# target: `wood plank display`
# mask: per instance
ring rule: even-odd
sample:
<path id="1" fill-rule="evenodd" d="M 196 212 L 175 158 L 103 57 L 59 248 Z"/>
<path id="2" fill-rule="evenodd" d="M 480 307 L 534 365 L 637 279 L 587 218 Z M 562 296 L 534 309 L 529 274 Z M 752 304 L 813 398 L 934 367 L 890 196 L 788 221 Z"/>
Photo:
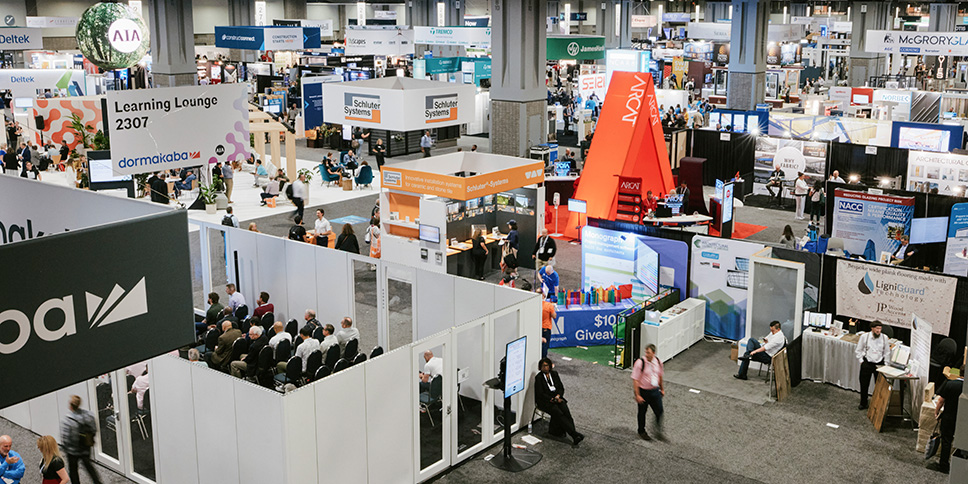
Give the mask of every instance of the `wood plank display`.
<path id="1" fill-rule="evenodd" d="M 880 432 L 882 427 L 884 418 L 886 414 L 891 392 L 890 386 L 887 380 L 883 374 L 878 374 L 873 394 L 870 401 L 870 405 L 867 414 L 868 419 L 873 423 L 876 431 Z"/>
<path id="2" fill-rule="evenodd" d="M 774 371 L 774 379 L 776 395 L 777 402 L 785 400 L 789 396 L 790 390 L 790 375 L 788 357 L 786 347 L 775 354 L 772 359 L 772 363 Z"/>

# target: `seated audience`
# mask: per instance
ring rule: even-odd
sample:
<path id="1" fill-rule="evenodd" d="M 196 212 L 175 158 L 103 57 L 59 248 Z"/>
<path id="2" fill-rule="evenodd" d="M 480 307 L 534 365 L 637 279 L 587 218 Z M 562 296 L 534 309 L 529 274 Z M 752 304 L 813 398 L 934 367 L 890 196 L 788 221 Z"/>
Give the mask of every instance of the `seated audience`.
<path id="1" fill-rule="evenodd" d="M 302 343 L 296 348 L 296 352 L 294 356 L 300 357 L 303 365 L 302 371 L 305 372 L 307 367 L 309 355 L 315 351 L 319 350 L 320 345 L 318 341 L 311 337 L 312 333 L 308 326 L 304 326 L 300 331 L 298 337 L 302 339 Z M 289 362 L 279 362 L 277 365 L 277 369 L 279 373 L 285 373 Z"/>
<path id="2" fill-rule="evenodd" d="M 281 341 L 286 340 L 292 343 L 292 337 L 289 333 L 284 330 L 284 324 L 280 321 L 275 321 L 272 328 L 274 334 L 269 341 L 268 344 L 274 350 Z"/>
<path id="3" fill-rule="evenodd" d="M 200 354 L 198 350 L 194 348 L 190 348 L 188 352 L 188 358 L 190 362 L 201 365 L 205 365 L 207 366 L 204 362 L 200 361 Z"/>
<path id="4" fill-rule="evenodd" d="M 253 375 L 258 364 L 258 356 L 262 349 L 268 342 L 267 336 L 263 334 L 263 327 L 256 325 L 250 327 L 248 334 L 250 342 L 249 347 L 247 352 L 240 361 L 234 361 L 230 363 L 231 373 L 233 376 L 241 378 L 243 373 Z"/>
<path id="5" fill-rule="evenodd" d="M 547 413 L 552 417 L 549 426 L 549 434 L 555 437 L 564 437 L 566 433 L 571 436 L 576 446 L 584 439 L 584 435 L 577 431 L 566 401 L 563 397 L 565 390 L 557 372 L 552 369 L 552 361 L 547 358 L 542 358 L 539 362 L 539 373 L 535 377 L 534 385 L 535 405 L 538 409 Z"/>
<path id="6" fill-rule="evenodd" d="M 360 333 L 358 329 L 352 326 L 353 322 L 350 317 L 344 317 L 341 323 L 342 329 L 338 332 L 336 336 L 340 346 L 341 352 L 345 351 L 346 343 L 353 339 L 359 339 Z"/>
<path id="7" fill-rule="evenodd" d="M 246 304 L 244 296 L 239 292 L 237 290 L 235 284 L 230 283 L 226 285 L 226 292 L 229 297 L 228 305 L 233 313 L 241 306 Z"/>
<path id="8" fill-rule="evenodd" d="M 225 308 L 219 303 L 219 295 L 213 292 L 208 295 L 209 308 L 206 313 L 206 317 L 200 322 L 196 323 L 196 331 L 197 335 L 201 335 L 210 328 L 214 328 L 216 323 L 221 319 L 221 314 Z"/>
<path id="9" fill-rule="evenodd" d="M 197 178 L 193 171 L 189 169 L 186 172 L 181 181 L 176 181 L 173 185 L 176 198 L 181 196 L 181 190 L 192 190 L 192 184 Z"/>
<path id="10" fill-rule="evenodd" d="M 316 315 L 315 310 L 307 309 L 304 314 L 305 326 L 309 327 L 311 332 L 316 330 L 316 328 L 320 326 L 320 322 L 316 319 Z"/>
<path id="11" fill-rule="evenodd" d="M 785 337 L 780 330 L 781 326 L 779 321 L 774 321 L 770 323 L 770 335 L 766 336 L 764 346 L 760 346 L 760 343 L 754 338 L 750 338 L 747 344 L 747 350 L 744 356 L 739 357 L 742 362 L 738 374 L 734 375 L 735 378 L 743 380 L 747 379 L 748 368 L 751 360 L 766 364 L 770 364 L 774 355 L 782 349 L 786 342 Z"/>
<path id="12" fill-rule="evenodd" d="M 323 331 L 324 338 L 320 345 L 320 351 L 322 351 L 324 356 L 333 345 L 339 345 L 339 342 L 337 338 L 334 333 L 336 328 L 331 324 L 326 324 L 323 328 L 322 333 Z"/>
<path id="13" fill-rule="evenodd" d="M 136 396 L 137 405 L 138 409 L 143 409 L 144 397 L 145 392 L 149 389 L 149 384 L 148 369 L 145 367 L 144 373 L 136 378 L 129 393 L 135 394 Z"/>
<path id="14" fill-rule="evenodd" d="M 230 307 L 225 307 L 223 310 L 222 317 L 217 324 L 217 327 L 221 327 L 221 323 L 226 321 L 231 323 L 232 326 L 238 328 L 238 324 L 239 322 L 237 316 L 236 318 Z"/>
<path id="15" fill-rule="evenodd" d="M 253 316 L 261 318 L 265 314 L 270 312 L 274 312 L 274 305 L 269 302 L 269 294 L 263 290 L 260 294 L 256 301 L 257 305 L 256 309 L 253 312 Z"/>
<path id="16" fill-rule="evenodd" d="M 260 205 L 266 205 L 268 199 L 278 197 L 280 193 L 280 189 L 281 181 L 276 179 L 270 181 L 263 187 L 263 191 L 260 195 L 261 199 Z"/>
<path id="17" fill-rule="evenodd" d="M 221 325 L 222 330 L 222 334 L 219 338 L 215 349 L 210 356 L 209 367 L 225 371 L 228 369 L 228 365 L 232 350 L 232 346 L 235 340 L 242 337 L 242 331 L 233 327 L 231 321 L 223 321 Z"/>
<path id="18" fill-rule="evenodd" d="M 439 357 L 435 357 L 432 351 L 428 350 L 424 354 L 425 363 L 424 370 L 425 371 L 419 372 L 419 387 L 421 392 L 428 392 L 430 387 L 430 383 L 432 379 L 443 373 L 443 360 Z"/>

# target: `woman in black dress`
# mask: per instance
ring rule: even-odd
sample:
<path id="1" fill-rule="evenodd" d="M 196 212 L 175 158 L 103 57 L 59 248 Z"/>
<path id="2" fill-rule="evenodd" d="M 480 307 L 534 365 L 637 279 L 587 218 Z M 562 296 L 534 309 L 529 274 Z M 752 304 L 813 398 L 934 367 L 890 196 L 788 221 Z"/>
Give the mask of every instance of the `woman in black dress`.
<path id="1" fill-rule="evenodd" d="M 338 237 L 335 247 L 335 249 L 359 254 L 360 252 L 358 240 L 353 230 L 352 226 L 348 223 L 343 226 L 341 234 Z"/>

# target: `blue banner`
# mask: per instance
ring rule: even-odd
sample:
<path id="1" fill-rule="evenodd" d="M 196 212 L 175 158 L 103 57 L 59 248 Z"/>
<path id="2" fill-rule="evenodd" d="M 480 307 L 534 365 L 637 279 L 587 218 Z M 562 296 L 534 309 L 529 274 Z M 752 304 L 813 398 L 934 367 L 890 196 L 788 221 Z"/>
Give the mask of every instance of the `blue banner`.
<path id="1" fill-rule="evenodd" d="M 910 234 L 915 205 L 914 197 L 869 194 L 865 192 L 838 189 L 834 191 L 835 200 L 832 236 L 843 239 L 844 250 L 851 255 L 858 255 L 869 261 L 884 261 L 881 257 L 882 253 L 893 254 L 901 245 L 901 237 Z"/>
<path id="2" fill-rule="evenodd" d="M 571 306 L 567 309 L 563 306 L 558 306 L 557 316 L 553 324 L 550 347 L 554 348 L 561 347 L 615 345 L 614 326 L 618 321 L 618 313 L 632 306 L 631 302 L 624 301 L 616 305 L 592 306 Z"/>
<path id="3" fill-rule="evenodd" d="M 285 50 L 301 50 L 321 47 L 320 27 L 296 27 L 274 26 L 215 26 L 215 33 L 216 47 L 246 50 L 257 50 L 257 51 L 282 49 L 281 45 L 285 45 Z M 283 44 L 266 46 L 267 33 L 284 31 L 283 30 L 301 30 L 302 34 L 301 39 L 287 39 L 291 44 Z M 278 39 L 273 41 L 278 43 Z"/>
<path id="4" fill-rule="evenodd" d="M 322 83 L 312 83 L 310 84 L 302 83 L 302 95 L 304 122 L 305 130 L 308 131 L 320 126 L 323 124 L 323 106 Z"/>
<path id="5" fill-rule="evenodd" d="M 953 206 L 950 213 L 947 237 L 946 251 L 944 267 L 944 273 L 962 276 L 968 275 L 968 203 L 958 203 Z"/>

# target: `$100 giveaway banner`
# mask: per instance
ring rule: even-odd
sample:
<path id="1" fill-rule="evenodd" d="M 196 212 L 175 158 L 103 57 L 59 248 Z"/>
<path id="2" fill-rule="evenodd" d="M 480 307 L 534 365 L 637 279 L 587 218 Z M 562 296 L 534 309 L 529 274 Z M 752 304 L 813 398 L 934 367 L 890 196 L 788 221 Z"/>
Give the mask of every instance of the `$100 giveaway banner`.
<path id="1" fill-rule="evenodd" d="M 113 172 L 117 175 L 145 173 L 183 167 L 204 165 L 221 161 L 233 161 L 247 158 L 249 142 L 247 96 L 244 84 L 215 85 L 116 91 L 109 91 L 107 98 Z"/>
<path id="2" fill-rule="evenodd" d="M 912 312 L 932 324 L 935 334 L 948 335 L 957 282 L 956 278 L 889 266 L 861 263 L 840 259 L 837 263 L 837 314 L 870 321 L 877 320 L 893 326 L 911 329 L 911 318 Z"/>

